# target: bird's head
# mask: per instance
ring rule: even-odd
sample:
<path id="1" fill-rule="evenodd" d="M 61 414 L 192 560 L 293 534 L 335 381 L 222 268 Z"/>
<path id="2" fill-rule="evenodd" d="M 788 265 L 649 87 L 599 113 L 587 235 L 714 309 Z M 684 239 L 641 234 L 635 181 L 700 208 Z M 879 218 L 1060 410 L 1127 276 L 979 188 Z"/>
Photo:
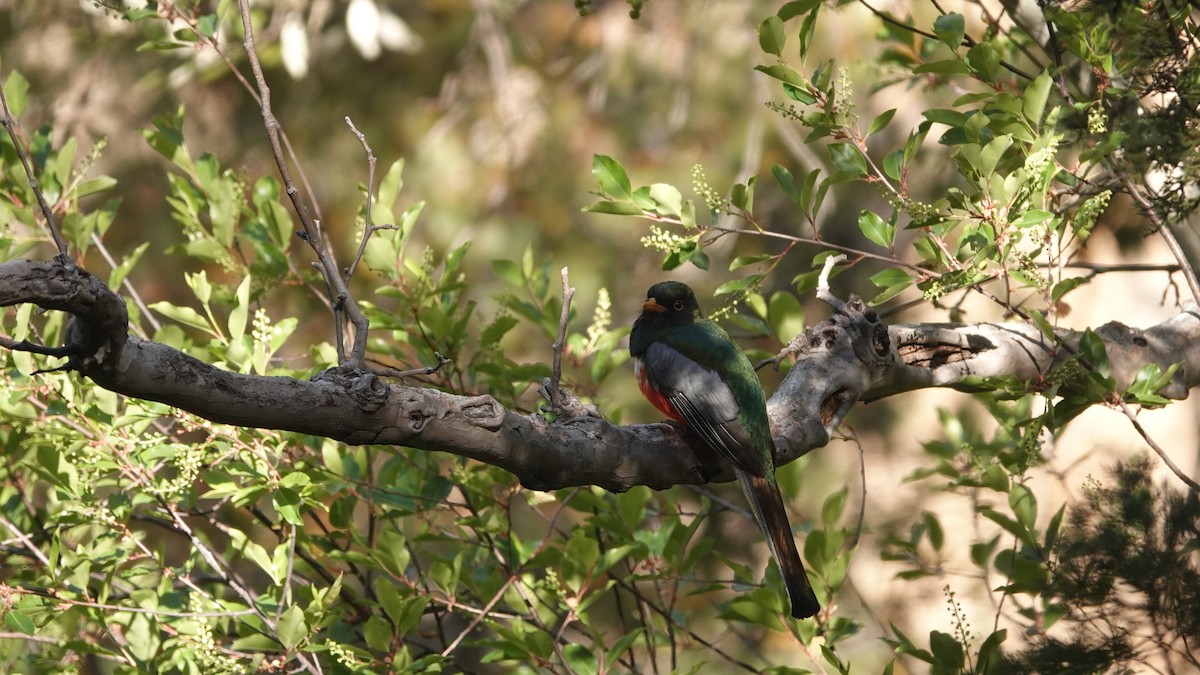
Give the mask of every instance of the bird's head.
<path id="1" fill-rule="evenodd" d="M 641 319 L 653 324 L 688 324 L 702 317 L 695 295 L 691 288 L 682 282 L 674 281 L 665 281 L 654 284 L 647 292 L 647 298 L 642 307 Z"/>

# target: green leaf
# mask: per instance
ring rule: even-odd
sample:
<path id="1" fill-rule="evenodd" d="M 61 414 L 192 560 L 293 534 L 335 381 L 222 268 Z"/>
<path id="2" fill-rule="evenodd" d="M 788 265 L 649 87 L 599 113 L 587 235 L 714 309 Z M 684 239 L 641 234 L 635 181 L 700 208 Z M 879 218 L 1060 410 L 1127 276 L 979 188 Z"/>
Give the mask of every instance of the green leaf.
<path id="1" fill-rule="evenodd" d="M 980 647 L 978 652 L 977 667 L 980 672 L 991 672 L 992 668 L 989 667 L 993 660 L 1001 656 L 999 647 L 1006 639 L 1007 633 L 1007 629 L 1000 629 L 987 637 Z"/>
<path id="2" fill-rule="evenodd" d="M 1019 522 L 1029 530 L 1033 530 L 1036 523 L 1037 507 L 1036 497 L 1032 491 L 1021 483 L 1014 483 L 1011 488 L 1008 499 L 1010 507 Z"/>
<path id="3" fill-rule="evenodd" d="M 1022 96 L 1022 114 L 1033 128 L 1039 127 L 1051 89 L 1052 81 L 1048 71 L 1042 71 L 1034 80 L 1027 85 Z"/>
<path id="4" fill-rule="evenodd" d="M 122 14 L 122 18 L 130 22 L 144 20 L 153 18 L 156 19 L 159 17 L 158 13 L 155 9 L 147 8 L 141 8 L 139 9 L 132 9 L 127 11 Z"/>
<path id="5" fill-rule="evenodd" d="M 198 32 L 206 37 L 211 38 L 215 36 L 218 26 L 218 17 L 214 13 L 201 16 L 197 21 L 196 28 Z"/>
<path id="6" fill-rule="evenodd" d="M 786 42 L 786 35 L 784 31 L 783 20 L 776 16 L 768 16 L 760 25 L 758 29 L 759 44 L 763 51 L 781 58 Z"/>
<path id="7" fill-rule="evenodd" d="M 396 202 L 403 187 L 403 171 L 405 167 L 405 161 L 402 157 L 391 164 L 381 180 L 375 192 L 376 200 L 379 204 L 392 205 Z"/>
<path id="8" fill-rule="evenodd" d="M 799 206 L 807 213 L 814 214 L 819 211 L 829 184 L 828 182 L 823 182 L 818 189 L 817 182 L 820 176 L 820 169 L 814 169 L 806 175 L 800 194 Z"/>
<path id="9" fill-rule="evenodd" d="M 731 205 L 748 213 L 752 213 L 754 200 L 754 189 L 758 176 L 752 176 L 745 184 L 739 183 L 734 185 L 731 195 Z"/>
<path id="10" fill-rule="evenodd" d="M 810 105 L 815 104 L 818 100 L 808 89 L 785 83 L 783 85 L 785 93 L 790 99 L 795 100 L 805 105 Z"/>
<path id="11" fill-rule="evenodd" d="M 121 285 L 133 268 L 138 262 L 149 246 L 149 242 L 144 242 L 127 255 L 121 262 L 110 274 L 108 282 L 108 288 L 115 289 Z"/>
<path id="12" fill-rule="evenodd" d="M 12 70 L 3 85 L 4 92 L 8 101 L 9 108 L 14 118 L 19 118 L 25 110 L 27 103 L 27 95 L 29 87 L 29 82 L 18 71 Z"/>
<path id="13" fill-rule="evenodd" d="M 858 221 L 859 229 L 867 239 L 884 248 L 890 248 L 893 242 L 895 230 L 893 225 L 885 221 L 878 215 L 870 211 L 865 210 L 860 213 Z"/>
<path id="14" fill-rule="evenodd" d="M 987 178 L 994 172 L 996 165 L 1013 142 L 1012 136 L 1006 134 L 998 136 L 991 141 L 984 147 L 980 153 L 978 163 L 975 168 L 983 178 Z"/>
<path id="15" fill-rule="evenodd" d="M 601 201 L 585 207 L 581 211 L 586 212 L 625 216 L 641 216 L 645 214 L 644 210 L 631 202 L 605 201 Z"/>
<path id="16" fill-rule="evenodd" d="M 32 619 L 24 613 L 18 610 L 11 610 L 5 614 L 4 620 L 7 626 L 13 630 L 20 633 L 31 636 L 36 633 L 36 627 Z"/>
<path id="17" fill-rule="evenodd" d="M 884 174 L 893 180 L 900 180 L 903 174 L 903 151 L 897 150 L 886 155 L 883 161 Z"/>
<path id="18" fill-rule="evenodd" d="M 971 66 L 972 70 L 986 82 L 995 82 L 1000 74 L 1000 55 L 990 43 L 984 42 L 975 45 L 968 50 L 967 63 Z"/>
<path id="19" fill-rule="evenodd" d="M 1072 277 L 1060 280 L 1051 287 L 1050 297 L 1053 302 L 1057 302 L 1068 293 L 1086 282 L 1086 278 L 1080 277 Z"/>
<path id="20" fill-rule="evenodd" d="M 963 666 L 964 656 L 963 646 L 951 635 L 938 631 L 930 631 L 930 644 L 935 666 L 947 672 L 960 672 Z"/>
<path id="21" fill-rule="evenodd" d="M 244 556 L 254 562 L 270 576 L 274 579 L 275 575 L 273 561 L 271 556 L 264 547 L 247 539 L 241 545 L 241 551 Z M 277 584 L 282 580 L 275 580 Z"/>
<path id="22" fill-rule="evenodd" d="M 1035 209 L 1029 209 L 1023 213 L 1017 218 L 1010 223 L 1013 227 L 1024 228 L 1040 225 L 1055 217 L 1053 213 L 1045 210 Z"/>
<path id="23" fill-rule="evenodd" d="M 564 658 L 571 671 L 583 675 L 595 675 L 598 671 L 597 656 L 589 647 L 573 641 L 562 648 Z"/>
<path id="24" fill-rule="evenodd" d="M 515 287 L 521 288 L 525 287 L 526 279 L 521 267 L 514 261 L 505 259 L 491 260 L 493 271 L 496 277 Z"/>
<path id="25" fill-rule="evenodd" d="M 593 159 L 592 173 L 598 181 L 601 189 L 605 195 L 625 200 L 632 200 L 632 190 L 630 180 L 621 164 L 609 156 L 596 154 Z"/>
<path id="26" fill-rule="evenodd" d="M 74 198 L 78 199 L 89 195 L 108 190 L 117 185 L 116 179 L 108 176 L 99 176 L 94 178 L 84 180 L 77 185 L 72 195 Z"/>
<path id="27" fill-rule="evenodd" d="M 849 143 L 830 143 L 829 148 L 830 156 L 835 167 L 839 170 L 857 176 L 867 174 L 867 164 L 859 149 Z"/>
<path id="28" fill-rule="evenodd" d="M 276 627 L 277 636 L 281 643 L 289 650 L 295 648 L 305 638 L 308 629 L 305 621 L 304 612 L 297 605 L 292 605 L 281 615 Z"/>
<path id="29" fill-rule="evenodd" d="M 934 32 L 940 41 L 953 49 L 957 48 L 962 44 L 965 33 L 965 23 L 964 18 L 961 14 L 954 12 L 939 16 L 934 23 Z"/>
<path id="30" fill-rule="evenodd" d="M 805 329 L 805 317 L 802 305 L 796 295 L 788 291 L 778 291 L 771 296 L 767 310 L 767 320 L 779 342 L 786 343 Z"/>
<path id="31" fill-rule="evenodd" d="M 363 637 L 368 646 L 376 650 L 383 652 L 390 652 L 393 633 L 392 627 L 387 620 L 378 615 L 372 615 L 367 620 L 363 627 Z"/>
<path id="32" fill-rule="evenodd" d="M 682 209 L 682 197 L 678 189 L 671 185 L 663 183 L 654 183 L 649 188 L 649 195 L 656 205 L 655 209 L 660 215 L 669 217 L 680 218 Z"/>
<path id="33" fill-rule="evenodd" d="M 211 331 L 211 327 L 206 319 L 190 307 L 178 307 L 167 301 L 159 301 L 148 305 L 149 308 L 168 318 L 183 324 L 206 331 Z"/>
<path id="34" fill-rule="evenodd" d="M 969 116 L 959 111 L 948 109 L 932 109 L 921 112 L 922 114 L 929 122 L 943 124 L 954 128 L 964 127 Z M 910 145 L 912 145 L 912 140 L 910 137 Z"/>
<path id="35" fill-rule="evenodd" d="M 1027 312 L 1034 324 L 1042 332 L 1043 336 L 1051 340 L 1058 340 L 1054 328 L 1040 311 L 1030 308 Z"/>
<path id="36" fill-rule="evenodd" d="M 800 194 L 796 191 L 794 178 L 791 172 L 786 168 L 778 164 L 772 164 L 771 170 L 774 177 L 787 196 L 795 203 L 803 207 L 803 202 Z"/>
<path id="37" fill-rule="evenodd" d="M 756 254 L 752 255 L 739 256 L 732 261 L 729 266 L 729 271 L 734 271 L 743 267 L 758 263 L 771 258 L 771 254 Z"/>
<path id="38" fill-rule="evenodd" d="M 811 89 L 811 85 L 793 68 L 789 66 L 781 64 L 774 64 L 767 66 L 760 65 L 753 68 L 756 70 L 785 83 L 806 92 Z"/>
<path id="39" fill-rule="evenodd" d="M 969 555 L 973 563 L 982 569 L 988 569 L 989 563 L 996 546 L 999 540 L 999 534 L 989 542 L 978 542 L 971 545 Z"/>
<path id="40" fill-rule="evenodd" d="M 787 21 L 798 16 L 808 13 L 819 7 L 822 0 L 794 0 L 784 4 L 777 12 L 777 16 L 784 21 Z"/>
<path id="41" fill-rule="evenodd" d="M 896 113 L 896 109 L 892 108 L 883 112 L 876 117 L 872 121 L 869 127 L 867 134 L 869 136 L 881 131 L 888 126 Z"/>
<path id="42" fill-rule="evenodd" d="M 231 312 L 228 320 L 229 336 L 231 341 L 239 341 L 245 333 L 250 305 L 249 295 L 251 280 L 251 275 L 247 274 L 237 288 L 235 295 L 237 304 Z"/>
<path id="43" fill-rule="evenodd" d="M 720 286 L 714 291 L 714 295 L 722 295 L 732 293 L 743 290 L 761 281 L 763 277 L 760 273 L 743 278 L 736 279 L 726 282 Z"/>
<path id="44" fill-rule="evenodd" d="M 926 535 L 929 540 L 930 544 L 935 551 L 940 551 L 944 544 L 945 538 L 944 531 L 938 518 L 932 513 L 925 511 L 922 516 L 922 522 L 924 526 Z"/>
<path id="45" fill-rule="evenodd" d="M 404 611 L 403 601 L 394 583 L 382 577 L 376 577 L 372 586 L 377 600 L 388 616 L 395 623 L 399 623 L 403 617 Z"/>
<path id="46" fill-rule="evenodd" d="M 212 295 L 212 287 L 207 277 L 206 271 L 202 270 L 198 273 L 194 274 L 185 274 L 185 279 L 187 284 L 201 304 L 207 306 L 210 302 Z"/>
<path id="47" fill-rule="evenodd" d="M 293 489 L 285 487 L 280 487 L 272 494 L 272 504 L 279 513 L 282 518 L 290 524 L 299 526 L 304 524 L 303 517 L 300 511 L 301 503 L 300 495 Z"/>
<path id="48" fill-rule="evenodd" d="M 808 12 L 802 24 L 798 34 L 800 59 L 803 61 L 807 58 L 812 37 L 815 31 L 816 22 L 818 18 L 820 7 L 820 0 L 809 0 L 805 3 L 789 3 L 789 5 L 802 4 L 806 4 L 807 8 L 803 11 Z M 787 5 L 779 11 L 778 15 L 786 21 L 785 11 Z"/>
<path id="49" fill-rule="evenodd" d="M 992 464 L 985 469 L 980 480 L 981 485 L 999 492 L 1008 492 L 1010 489 L 1010 483 L 1009 476 L 999 464 Z"/>
<path id="50" fill-rule="evenodd" d="M 844 487 L 827 497 L 822 507 L 822 523 L 827 529 L 835 526 L 844 511 L 845 506 L 848 494 L 848 488 Z"/>
<path id="51" fill-rule="evenodd" d="M 900 268 L 888 268 L 871 276 L 870 281 L 878 287 L 887 288 L 899 284 L 912 282 L 912 277 L 908 272 Z"/>
<path id="52" fill-rule="evenodd" d="M 1088 328 L 1080 338 L 1079 345 L 1080 352 L 1084 359 L 1104 377 L 1109 377 L 1111 373 L 1111 367 L 1103 340 L 1095 333 Z"/>

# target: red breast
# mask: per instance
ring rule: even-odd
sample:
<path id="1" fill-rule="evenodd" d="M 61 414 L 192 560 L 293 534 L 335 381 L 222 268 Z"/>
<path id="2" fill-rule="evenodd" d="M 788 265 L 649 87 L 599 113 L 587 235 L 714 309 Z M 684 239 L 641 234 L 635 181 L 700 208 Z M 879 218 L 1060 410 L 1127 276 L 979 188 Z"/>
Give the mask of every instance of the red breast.
<path id="1" fill-rule="evenodd" d="M 675 409 L 663 393 L 651 382 L 643 362 L 641 358 L 634 358 L 634 365 L 635 375 L 639 388 L 647 400 L 656 408 L 678 423 L 686 423 L 682 416 Z"/>

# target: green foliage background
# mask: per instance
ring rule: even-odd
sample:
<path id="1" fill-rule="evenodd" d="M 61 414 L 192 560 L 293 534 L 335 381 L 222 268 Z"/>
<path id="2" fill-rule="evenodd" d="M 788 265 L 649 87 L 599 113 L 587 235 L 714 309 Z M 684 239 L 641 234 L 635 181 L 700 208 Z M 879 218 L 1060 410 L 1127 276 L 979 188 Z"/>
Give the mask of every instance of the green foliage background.
<path id="1" fill-rule="evenodd" d="M 342 261 L 353 258 L 371 196 L 373 232 L 353 286 L 372 324 L 371 357 L 399 369 L 452 361 L 422 383 L 535 411 L 558 323 L 562 266 L 578 291 L 565 359 L 567 384 L 618 422 L 656 420 L 635 392 L 621 341 L 649 283 L 667 273 L 692 283 L 756 356 L 769 356 L 825 311 L 811 296 L 821 259 L 836 249 L 853 255 L 836 280 L 838 295 L 855 291 L 910 318 L 1010 318 L 1057 326 L 1094 278 L 1066 266 L 1094 245 L 1135 257 L 1145 229 L 1189 230 L 1196 179 L 1196 12 L 1183 3 L 1087 3 L 1049 10 L 1038 20 L 1056 29 L 1057 56 L 1018 20 L 992 17 L 974 3 L 879 17 L 865 3 L 591 2 L 584 17 L 568 2 L 444 1 L 383 7 L 410 28 L 367 41 L 346 15 L 358 3 L 255 3 L 257 38 L 277 113 Z M 33 374 L 53 362 L 8 352 L 3 373 L 2 669 L 8 672 L 246 672 L 320 668 L 326 672 L 848 671 L 1029 672 L 1067 663 L 1089 673 L 1145 661 L 1197 665 L 1185 642 L 1196 637 L 1196 503 L 1135 458 L 1088 480 L 1051 450 L 1070 420 L 1113 393 L 1102 348 L 1085 339 L 1085 359 L 1039 383 L 981 382 L 979 402 L 936 409 L 938 428 L 914 432 L 912 410 L 874 403 L 833 446 L 780 469 L 825 613 L 812 622 L 786 620 L 777 576 L 730 486 L 610 494 L 595 488 L 533 493 L 502 471 L 446 455 L 217 425 L 153 403 L 124 399 L 67 374 Z M 258 106 L 229 69 L 246 72 L 235 2 L 150 4 L 25 3 L 0 9 L 0 68 L 43 187 L 79 260 L 129 298 L 133 331 L 235 371 L 306 378 L 337 363 L 328 311 L 266 147 Z M 53 255 L 10 139 L 4 137 L 0 229 L 4 258 Z M 23 306 L 2 315 L 6 336 L 59 343 L 64 318 Z M 1143 217 L 1121 191 L 1143 189 L 1147 171 L 1173 169 Z M 1146 408 L 1161 406 L 1162 373 L 1149 372 L 1123 397 Z M 369 190 L 365 152 L 342 120 L 349 115 L 381 161 Z M 310 51 L 305 73 L 284 66 L 300 30 Z M 892 475 L 859 484 L 859 459 Z M 1117 565 L 1140 546 L 1146 564 Z"/>

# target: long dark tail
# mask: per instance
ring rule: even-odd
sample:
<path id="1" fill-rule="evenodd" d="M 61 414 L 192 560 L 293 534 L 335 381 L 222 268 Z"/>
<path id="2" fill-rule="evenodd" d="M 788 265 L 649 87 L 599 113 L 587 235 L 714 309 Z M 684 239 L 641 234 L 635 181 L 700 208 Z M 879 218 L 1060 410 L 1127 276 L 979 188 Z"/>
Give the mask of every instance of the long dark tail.
<path id="1" fill-rule="evenodd" d="M 734 469 L 760 528 L 764 533 L 769 549 L 779 568 L 791 605 L 791 615 L 796 618 L 806 618 L 815 615 L 821 608 L 808 579 L 793 537 L 782 497 L 773 478 L 755 476 L 740 469 Z"/>

